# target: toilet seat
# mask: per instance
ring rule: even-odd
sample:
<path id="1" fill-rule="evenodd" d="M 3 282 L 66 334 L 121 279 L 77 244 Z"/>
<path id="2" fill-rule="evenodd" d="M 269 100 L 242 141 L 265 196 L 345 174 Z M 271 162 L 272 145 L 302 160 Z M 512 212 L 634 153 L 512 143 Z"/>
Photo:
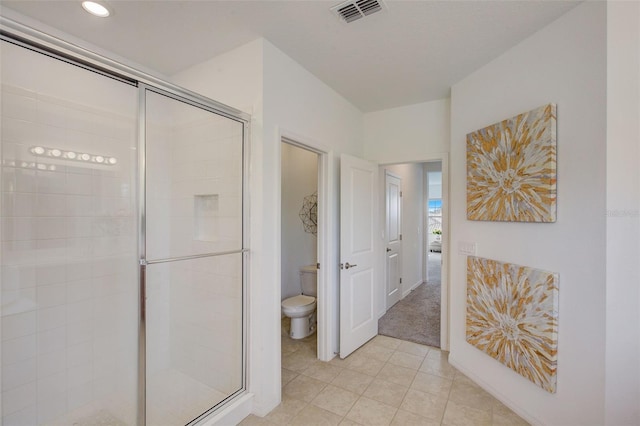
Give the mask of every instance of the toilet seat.
<path id="1" fill-rule="evenodd" d="M 293 313 L 301 311 L 307 311 L 311 306 L 309 305 L 314 305 L 316 301 L 314 297 L 303 295 L 293 296 L 282 301 L 282 307 L 286 310 Z"/>

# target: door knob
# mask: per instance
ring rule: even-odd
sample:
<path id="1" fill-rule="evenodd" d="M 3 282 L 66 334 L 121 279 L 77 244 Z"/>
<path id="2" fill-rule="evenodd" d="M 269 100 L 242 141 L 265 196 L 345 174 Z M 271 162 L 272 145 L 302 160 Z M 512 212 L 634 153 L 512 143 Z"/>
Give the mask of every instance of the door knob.
<path id="1" fill-rule="evenodd" d="M 388 252 L 392 251 L 389 247 L 388 249 L 387 247 L 386 252 Z"/>
<path id="2" fill-rule="evenodd" d="M 349 264 L 348 261 L 345 265 L 345 269 L 347 269 L 352 268 L 357 266 L 357 264 Z"/>

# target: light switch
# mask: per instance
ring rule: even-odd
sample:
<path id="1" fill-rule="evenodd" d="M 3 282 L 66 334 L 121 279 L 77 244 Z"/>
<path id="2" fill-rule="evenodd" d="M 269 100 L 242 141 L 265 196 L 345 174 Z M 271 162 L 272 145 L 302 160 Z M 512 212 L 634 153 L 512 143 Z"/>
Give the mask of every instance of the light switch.
<path id="1" fill-rule="evenodd" d="M 458 244 L 458 254 L 462 255 L 475 256 L 477 255 L 477 243 L 473 242 L 463 241 L 459 241 Z"/>

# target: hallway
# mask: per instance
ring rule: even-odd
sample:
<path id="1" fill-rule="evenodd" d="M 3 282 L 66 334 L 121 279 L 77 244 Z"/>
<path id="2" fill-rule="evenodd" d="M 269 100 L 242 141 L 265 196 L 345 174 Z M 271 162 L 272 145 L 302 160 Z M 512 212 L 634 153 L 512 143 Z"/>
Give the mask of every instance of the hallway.
<path id="1" fill-rule="evenodd" d="M 428 274 L 428 281 L 419 285 L 386 312 L 378 321 L 378 334 L 439 348 L 440 344 L 441 324 L 440 320 L 441 314 L 441 252 L 429 252 L 427 262 Z"/>

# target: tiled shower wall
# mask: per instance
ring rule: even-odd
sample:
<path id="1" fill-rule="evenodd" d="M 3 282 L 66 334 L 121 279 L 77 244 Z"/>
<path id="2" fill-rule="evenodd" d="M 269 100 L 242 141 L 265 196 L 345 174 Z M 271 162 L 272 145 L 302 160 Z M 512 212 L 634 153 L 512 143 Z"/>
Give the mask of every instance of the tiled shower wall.
<path id="1" fill-rule="evenodd" d="M 125 400 L 118 414 L 122 421 L 135 423 L 137 290 L 135 206 L 135 171 L 136 88 L 103 77 L 2 41 L 2 170 L 1 229 L 2 251 L 2 424 L 43 424 L 64 416 L 73 410 L 93 404 L 99 409 L 109 406 L 114 394 Z M 116 157 L 117 164 L 110 166 L 33 155 L 29 149 L 38 146 Z"/>
<path id="2" fill-rule="evenodd" d="M 202 121 L 177 124 L 173 138 L 172 163 L 171 244 L 178 253 L 200 253 L 236 250 L 242 248 L 242 124 L 212 114 Z M 179 370 L 217 390 L 227 394 L 239 389 L 241 382 L 242 348 L 242 255 L 236 254 L 173 264 L 171 271 L 171 349 L 173 365 Z"/>
<path id="3" fill-rule="evenodd" d="M 155 231 L 146 233 L 146 246 L 152 248 L 147 258 L 166 258 L 170 257 L 169 249 L 170 245 L 170 222 L 168 213 L 171 209 L 171 195 L 169 189 L 172 178 L 171 161 L 171 142 L 172 126 L 167 123 L 168 117 L 163 115 L 163 120 L 157 120 L 148 116 L 147 132 L 149 140 L 153 141 L 153 145 L 147 147 L 146 154 L 149 171 L 147 181 L 147 210 L 151 213 L 146 216 L 147 228 Z M 147 268 L 147 312 L 146 330 L 147 336 L 147 374 L 151 375 L 171 368 L 170 322 L 171 310 L 170 285 L 170 264 L 160 264 Z"/>
<path id="4" fill-rule="evenodd" d="M 147 110 L 149 137 L 147 147 L 147 240 L 148 259 L 161 259 L 240 249 L 242 244 L 242 125 L 232 120 L 199 110 L 156 95 L 150 95 Z M 153 374 L 172 368 L 226 395 L 240 389 L 242 375 L 242 255 L 236 254 L 201 259 L 149 265 L 149 272 L 148 371 Z M 170 348 L 170 354 L 160 352 L 161 348 Z"/>

